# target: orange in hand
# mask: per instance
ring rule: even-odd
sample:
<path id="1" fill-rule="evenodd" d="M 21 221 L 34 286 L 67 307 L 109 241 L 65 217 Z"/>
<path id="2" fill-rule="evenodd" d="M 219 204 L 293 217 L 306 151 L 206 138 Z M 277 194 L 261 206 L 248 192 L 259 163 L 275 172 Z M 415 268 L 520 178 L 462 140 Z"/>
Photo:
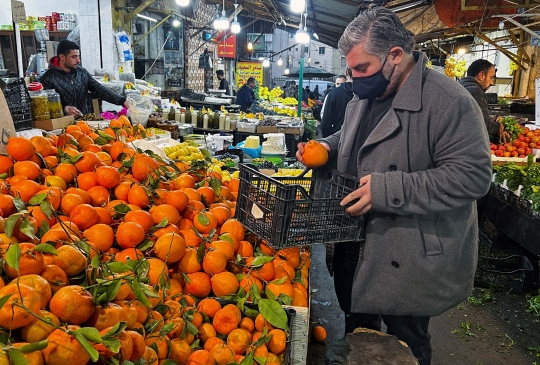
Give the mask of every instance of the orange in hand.
<path id="1" fill-rule="evenodd" d="M 328 160 L 328 152 L 324 146 L 320 143 L 311 139 L 304 147 L 304 151 L 302 155 L 304 165 L 309 168 L 313 168 L 320 167 L 326 164 Z"/>

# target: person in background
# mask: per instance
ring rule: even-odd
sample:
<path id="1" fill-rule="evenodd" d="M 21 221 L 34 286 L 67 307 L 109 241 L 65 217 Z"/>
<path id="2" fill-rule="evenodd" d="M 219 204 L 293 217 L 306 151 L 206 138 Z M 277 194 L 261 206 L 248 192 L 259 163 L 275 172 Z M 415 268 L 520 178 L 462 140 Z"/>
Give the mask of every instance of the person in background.
<path id="1" fill-rule="evenodd" d="M 223 70 L 217 70 L 216 73 L 216 75 L 219 81 L 220 79 L 219 90 L 226 90 L 225 94 L 229 95 L 230 90 L 229 89 L 229 84 L 227 80 L 225 79 Z"/>
<path id="2" fill-rule="evenodd" d="M 341 74 L 337 76 L 335 82 L 335 87 L 333 88 L 330 86 L 327 87 L 327 92 L 325 92 L 325 97 L 321 111 L 321 121 L 324 116 L 325 105 L 326 103 L 326 99 L 329 93 L 336 88 L 337 88 L 343 83 L 348 81 L 347 76 L 343 74 Z"/>
<path id="3" fill-rule="evenodd" d="M 50 59 L 48 68 L 39 76 L 38 81 L 43 85 L 44 89 L 54 89 L 60 96 L 65 115 L 81 116 L 89 113 L 87 103 L 89 90 L 96 97 L 116 105 L 122 105 L 127 108 L 126 98 L 125 97 L 115 93 L 95 80 L 85 68 L 79 66 L 80 62 L 80 47 L 75 43 L 67 40 L 63 40 L 58 44 L 57 51 L 57 56 Z"/>
<path id="4" fill-rule="evenodd" d="M 348 103 L 342 130 L 320 141 L 337 163 L 337 171 L 357 177 L 360 186 L 340 202 L 352 216 L 362 216 L 363 238 L 355 241 L 327 245 L 327 264 L 334 277 L 335 288 L 340 306 L 345 313 L 346 334 L 359 327 L 381 330 L 381 319 L 386 325 L 388 333 L 407 343 L 420 365 L 430 365 L 432 350 L 428 328 L 431 317 L 438 316 L 466 300 L 472 291 L 477 263 L 478 231 L 476 200 L 488 192 L 493 177 L 489 143 L 480 108 L 468 92 L 456 82 L 444 75 L 427 67 L 428 59 L 424 53 L 414 50 L 414 36 L 392 10 L 377 5 L 363 12 L 348 25 L 337 44 L 352 72 L 352 87 L 355 97 Z M 305 144 L 299 143 L 297 157 L 302 163 Z"/>
<path id="5" fill-rule="evenodd" d="M 291 97 L 297 99 L 298 97 L 298 91 L 297 86 L 295 81 L 291 81 L 291 83 L 289 87 L 285 89 L 284 93 L 284 97 Z"/>
<path id="6" fill-rule="evenodd" d="M 323 105 L 324 112 L 321 112 L 321 132 L 323 139 L 337 132 L 341 129 L 345 116 L 347 105 L 354 95 L 352 88 L 351 69 L 346 69 L 346 82 L 342 82 L 339 87 L 333 89 L 328 95 Z"/>
<path id="7" fill-rule="evenodd" d="M 256 85 L 255 78 L 251 77 L 247 79 L 246 85 L 244 85 L 238 90 L 236 99 L 236 103 L 240 105 L 240 110 L 246 113 L 255 100 L 254 89 Z"/>
<path id="8" fill-rule="evenodd" d="M 305 91 L 307 94 L 309 99 L 315 100 L 315 96 L 313 92 L 313 90 L 312 92 L 309 86 L 307 86 L 305 87 Z"/>
<path id="9" fill-rule="evenodd" d="M 460 84 L 471 94 L 478 104 L 482 112 L 484 121 L 488 132 L 490 141 L 493 143 L 506 143 L 508 135 L 504 130 L 504 125 L 494 117 L 489 115 L 488 101 L 485 94 L 487 91 L 494 83 L 496 72 L 494 65 L 490 62 L 484 59 L 481 59 L 473 61 L 467 70 L 467 76 L 460 79 Z"/>
<path id="10" fill-rule="evenodd" d="M 319 89 L 318 85 L 316 85 L 314 91 L 313 91 L 315 98 L 315 100 L 319 100 L 321 95 L 319 91 Z"/>

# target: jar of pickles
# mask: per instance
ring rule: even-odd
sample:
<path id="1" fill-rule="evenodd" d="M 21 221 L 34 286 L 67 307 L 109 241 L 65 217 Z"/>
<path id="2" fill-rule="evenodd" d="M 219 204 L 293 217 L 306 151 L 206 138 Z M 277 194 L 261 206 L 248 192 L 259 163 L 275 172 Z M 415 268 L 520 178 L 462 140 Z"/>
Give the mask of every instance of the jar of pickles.
<path id="1" fill-rule="evenodd" d="M 35 82 L 29 84 L 28 88 L 31 99 L 31 106 L 32 118 L 34 121 L 50 119 L 50 116 L 48 102 L 48 97 L 47 93 L 43 89 L 42 83 Z"/>
<path id="2" fill-rule="evenodd" d="M 46 90 L 48 97 L 48 105 L 50 117 L 52 119 L 56 118 L 60 118 L 64 116 L 60 96 L 55 90 Z"/>

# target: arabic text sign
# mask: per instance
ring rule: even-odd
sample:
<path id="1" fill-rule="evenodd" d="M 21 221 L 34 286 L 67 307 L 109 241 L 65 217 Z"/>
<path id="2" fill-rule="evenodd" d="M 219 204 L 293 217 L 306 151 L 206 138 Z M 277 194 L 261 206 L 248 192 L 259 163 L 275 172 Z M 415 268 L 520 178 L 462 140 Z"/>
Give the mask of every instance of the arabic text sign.
<path id="1" fill-rule="evenodd" d="M 263 85 L 263 67 L 261 62 L 238 62 L 236 69 L 236 84 L 237 88 L 238 88 L 245 84 L 249 77 L 253 77 L 258 81 L 259 85 Z"/>

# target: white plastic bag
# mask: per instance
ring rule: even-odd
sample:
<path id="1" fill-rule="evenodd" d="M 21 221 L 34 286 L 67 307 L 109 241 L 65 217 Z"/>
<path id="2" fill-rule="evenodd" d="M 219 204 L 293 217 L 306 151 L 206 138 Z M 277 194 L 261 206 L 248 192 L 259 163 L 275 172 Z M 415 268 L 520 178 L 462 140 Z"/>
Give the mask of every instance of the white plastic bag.
<path id="1" fill-rule="evenodd" d="M 155 106 L 150 98 L 139 94 L 129 93 L 127 97 L 128 111 L 127 115 L 132 119 L 132 124 L 139 124 L 146 127 L 148 120 L 149 115 L 155 110 Z"/>
<path id="2" fill-rule="evenodd" d="M 126 32 L 122 31 L 114 34 L 116 41 L 119 59 L 120 62 L 124 62 L 133 61 L 134 57 L 131 49 L 131 45 L 129 37 Z"/>

